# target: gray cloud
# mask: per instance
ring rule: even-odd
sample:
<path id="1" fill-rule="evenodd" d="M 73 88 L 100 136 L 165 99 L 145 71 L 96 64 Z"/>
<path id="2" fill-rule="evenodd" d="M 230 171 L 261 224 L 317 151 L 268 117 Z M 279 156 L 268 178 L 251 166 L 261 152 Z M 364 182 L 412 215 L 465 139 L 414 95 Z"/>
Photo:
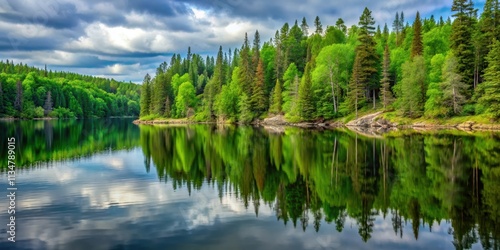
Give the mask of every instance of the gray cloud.
<path id="1" fill-rule="evenodd" d="M 368 1 L 361 0 L 324 2 L 319 0 L 302 1 L 292 0 L 285 3 L 265 0 L 248 1 L 238 0 L 173 0 L 150 1 L 118 0 L 110 2 L 103 2 L 99 0 L 28 0 L 24 1 L 4 0 L 0 7 L 0 60 L 11 59 L 41 65 L 46 64 L 50 67 L 82 72 L 91 72 L 106 73 L 106 67 L 118 64 L 127 65 L 139 65 L 140 70 L 153 73 L 156 66 L 163 61 L 163 57 L 176 53 L 185 54 L 189 45 L 194 53 L 215 54 L 220 44 L 224 49 L 240 47 L 246 31 L 251 38 L 257 28 L 261 35 L 261 41 L 267 41 L 286 22 L 291 24 L 305 16 L 312 31 L 314 17 L 319 16 L 324 26 L 333 25 L 338 18 L 343 18 L 348 25 L 356 24 L 365 6 L 371 10 L 377 23 L 382 26 L 387 22 L 390 28 L 396 11 L 404 11 L 407 21 L 411 22 L 417 10 L 425 17 L 433 14 L 437 17 L 449 15 L 452 0 L 402 0 Z M 40 52 L 53 55 L 56 51 L 65 55 L 58 63 L 54 62 L 54 57 L 40 57 Z M 120 78 L 139 82 L 143 79 L 134 73 L 127 79 L 127 74 L 120 74 Z M 23 54 L 13 52 L 26 52 L 23 57 L 15 57 Z M 114 76 L 109 73 L 102 76 Z"/>

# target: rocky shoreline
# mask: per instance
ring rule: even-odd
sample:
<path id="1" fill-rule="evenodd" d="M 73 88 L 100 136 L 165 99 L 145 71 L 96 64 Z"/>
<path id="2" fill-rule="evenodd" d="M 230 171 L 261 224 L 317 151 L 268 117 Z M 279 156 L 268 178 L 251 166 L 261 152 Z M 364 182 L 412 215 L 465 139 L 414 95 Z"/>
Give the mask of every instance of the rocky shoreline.
<path id="1" fill-rule="evenodd" d="M 376 131 L 377 134 L 397 129 L 416 129 L 420 130 L 424 129 L 428 130 L 439 129 L 481 130 L 500 130 L 500 124 L 481 124 L 471 121 L 458 124 L 435 124 L 420 122 L 405 125 L 392 122 L 379 117 L 384 112 L 377 112 L 372 114 L 366 115 L 351 121 L 345 124 L 338 121 L 301 122 L 295 123 L 288 122 L 283 115 L 274 116 L 261 120 L 257 120 L 252 123 L 252 125 L 264 127 L 276 132 L 283 131 L 281 127 L 291 126 L 292 127 L 324 129 L 333 128 L 346 127 L 352 130 L 359 131 Z M 138 119 L 132 122 L 137 125 L 142 124 L 154 125 L 157 124 L 227 124 L 224 122 L 198 122 L 188 119 L 170 119 L 143 121 Z"/>

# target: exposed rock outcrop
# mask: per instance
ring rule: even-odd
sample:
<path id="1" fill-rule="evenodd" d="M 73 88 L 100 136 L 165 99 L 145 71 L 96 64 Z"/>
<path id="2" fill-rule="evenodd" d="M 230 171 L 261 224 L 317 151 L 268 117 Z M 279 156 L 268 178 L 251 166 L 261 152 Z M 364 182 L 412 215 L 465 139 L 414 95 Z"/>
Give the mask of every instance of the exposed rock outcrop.
<path id="1" fill-rule="evenodd" d="M 394 127 L 394 124 L 392 124 L 386 120 L 377 117 L 383 113 L 382 111 L 367 115 L 351 121 L 346 124 L 346 126 L 351 127 L 363 127 L 367 128 L 368 127 L 381 128 L 385 128 Z"/>

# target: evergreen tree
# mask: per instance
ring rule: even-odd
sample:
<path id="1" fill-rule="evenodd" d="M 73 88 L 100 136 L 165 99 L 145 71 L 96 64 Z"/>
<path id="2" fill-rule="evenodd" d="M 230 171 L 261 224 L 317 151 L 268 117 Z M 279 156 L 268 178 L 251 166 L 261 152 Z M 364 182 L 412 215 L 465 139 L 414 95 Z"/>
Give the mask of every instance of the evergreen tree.
<path id="1" fill-rule="evenodd" d="M 375 108 L 375 98 L 376 92 L 379 87 L 378 72 L 377 68 L 378 56 L 375 49 L 375 40 L 373 39 L 374 27 L 374 20 L 369 9 L 365 8 L 359 22 L 360 28 L 358 35 L 359 44 L 356 49 L 356 56 L 359 57 L 358 59 L 361 66 L 358 72 L 361 83 L 364 86 L 367 93 L 371 90 L 373 103 L 373 108 Z"/>
<path id="2" fill-rule="evenodd" d="M 413 58 L 416 56 L 423 55 L 422 25 L 419 12 L 417 11 L 415 20 L 413 24 L 413 30 L 414 34 L 412 42 L 411 51 L 411 58 Z"/>
<path id="3" fill-rule="evenodd" d="M 274 89 L 273 87 L 272 96 L 272 100 L 269 111 L 270 113 L 279 114 L 282 112 L 282 88 L 279 79 L 277 79 L 276 82 Z"/>
<path id="4" fill-rule="evenodd" d="M 252 95 L 253 75 L 254 77 L 255 71 L 253 70 L 252 63 L 252 59 L 250 53 L 250 49 L 249 47 L 247 34 L 245 34 L 245 39 L 242 47 L 240 51 L 240 72 L 239 70 L 240 75 L 239 77 L 242 90 L 246 95 L 248 97 Z"/>
<path id="5" fill-rule="evenodd" d="M 450 38 L 451 48 L 458 61 L 456 72 L 460 74 L 464 83 L 473 86 L 474 84 L 474 55 L 472 39 L 472 32 L 474 25 L 473 13 L 475 13 L 472 2 L 469 0 L 454 0 L 452 5 L 453 17 L 455 17 L 452 26 L 452 33 Z"/>
<path id="6" fill-rule="evenodd" d="M 44 115 L 48 115 L 53 109 L 52 95 L 50 89 L 47 93 L 46 99 L 44 105 Z"/>
<path id="7" fill-rule="evenodd" d="M 365 81 L 365 77 L 362 73 L 362 65 L 361 61 L 360 56 L 356 56 L 355 58 L 352 75 L 348 88 L 348 92 L 347 94 L 346 101 L 350 112 L 354 111 L 357 119 L 358 117 L 358 109 L 364 104 L 365 100 L 363 94 L 364 90 L 364 86 L 363 82 Z"/>
<path id="8" fill-rule="evenodd" d="M 397 12 L 396 11 L 395 19 L 393 23 L 393 31 L 396 37 L 396 45 L 399 46 L 400 42 L 400 35 L 401 29 L 399 17 L 399 13 Z"/>
<path id="9" fill-rule="evenodd" d="M 304 36 L 301 30 L 296 21 L 293 27 L 290 29 L 289 34 L 287 41 L 287 46 L 286 61 L 290 63 L 295 63 L 299 71 L 303 72 L 305 66 L 306 60 L 306 55 L 307 49 L 304 42 Z"/>
<path id="10" fill-rule="evenodd" d="M 141 89 L 140 108 L 140 116 L 146 116 L 150 114 L 151 98 L 151 90 L 150 86 L 151 78 L 149 74 L 146 74 L 143 81 Z"/>
<path id="11" fill-rule="evenodd" d="M 399 46 L 402 45 L 405 40 L 406 34 L 406 27 L 404 13 L 403 11 L 400 13 L 399 24 L 401 31 L 399 43 Z"/>
<path id="12" fill-rule="evenodd" d="M 309 35 L 308 31 L 309 33 L 308 29 L 309 31 L 309 27 L 308 25 L 305 17 L 303 17 L 301 24 L 301 28 L 303 34 L 305 34 L 303 35 L 307 37 Z"/>
<path id="13" fill-rule="evenodd" d="M 345 34 L 347 33 L 347 28 L 343 19 L 341 18 L 340 18 L 336 21 L 336 25 L 337 29 L 341 31 Z"/>
<path id="14" fill-rule="evenodd" d="M 252 66 L 255 70 L 256 72 L 260 57 L 260 35 L 258 31 L 258 29 L 255 33 L 252 50 Z"/>
<path id="15" fill-rule="evenodd" d="M 289 113 L 293 110 L 292 107 L 294 106 L 295 100 L 298 95 L 298 77 L 299 73 L 297 68 L 294 63 L 291 63 L 284 74 L 283 79 L 284 80 L 282 97 L 283 103 L 283 110 L 285 113 Z"/>
<path id="16" fill-rule="evenodd" d="M 319 16 L 316 16 L 314 23 L 315 25 L 315 32 L 316 34 L 320 34 L 320 36 L 323 32 L 323 29 Z"/>
<path id="17" fill-rule="evenodd" d="M 482 74 L 485 68 L 488 66 L 485 59 L 489 52 L 494 39 L 500 39 L 500 23 L 499 0 L 486 0 L 483 11 L 476 30 L 475 39 L 475 48 L 476 46 L 475 55 L 474 85 L 474 88 L 476 88 L 478 84 L 482 82 Z"/>
<path id="18" fill-rule="evenodd" d="M 442 105 L 448 109 L 448 114 L 455 115 L 462 113 L 462 106 L 466 103 L 465 93 L 469 85 L 463 84 L 461 75 L 455 72 L 457 65 L 457 59 L 450 53 L 447 58 L 442 71 L 443 76 L 444 80 L 441 85 L 443 90 L 443 101 Z"/>
<path id="19" fill-rule="evenodd" d="M 495 40 L 488 55 L 486 59 L 489 66 L 485 69 L 484 82 L 480 86 L 480 91 L 484 94 L 478 99 L 478 104 L 484 108 L 488 114 L 492 115 L 496 119 L 500 118 L 500 53 L 500 40 Z"/>
<path id="20" fill-rule="evenodd" d="M 153 92 L 151 94 L 153 109 L 153 114 L 162 115 L 165 111 L 165 99 L 167 87 L 165 71 L 167 70 L 167 66 L 166 62 L 164 62 L 157 68 L 156 72 L 156 76 L 152 82 L 152 88 Z"/>
<path id="21" fill-rule="evenodd" d="M 381 93 L 384 110 L 387 110 L 388 106 L 392 103 L 393 97 L 390 87 L 390 72 L 389 74 L 390 66 L 390 54 L 388 45 L 386 44 L 384 51 L 383 64 L 382 74 L 381 85 L 382 86 Z"/>
<path id="22" fill-rule="evenodd" d="M 2 81 L 0 81 L 0 109 L 2 112 L 0 112 L 0 114 L 1 116 L 3 112 L 4 113 L 5 108 L 4 105 L 4 95 L 2 85 Z"/>
<path id="23" fill-rule="evenodd" d="M 16 84 L 16 96 L 15 100 L 14 107 L 17 112 L 18 117 L 20 117 L 20 116 L 23 111 L 23 89 L 22 82 L 18 80 Z"/>
<path id="24" fill-rule="evenodd" d="M 280 36 L 279 30 L 277 30 L 275 34 L 274 42 L 274 46 L 276 49 L 276 54 L 274 60 L 275 79 L 282 79 L 284 71 L 284 66 L 282 62 L 283 58 L 283 45 Z"/>
<path id="25" fill-rule="evenodd" d="M 300 115 L 303 119 L 308 120 L 312 120 L 314 113 L 314 108 L 312 88 L 311 71 L 312 66 L 312 62 L 308 62 L 307 64 L 301 84 L 299 88 L 298 97 L 299 107 L 300 111 Z"/>
<path id="26" fill-rule="evenodd" d="M 255 77 L 254 82 L 251 100 L 252 105 L 252 109 L 256 112 L 257 115 L 259 115 L 266 110 L 267 106 L 267 102 L 264 90 L 264 71 L 263 67 L 262 60 L 259 60 Z"/>

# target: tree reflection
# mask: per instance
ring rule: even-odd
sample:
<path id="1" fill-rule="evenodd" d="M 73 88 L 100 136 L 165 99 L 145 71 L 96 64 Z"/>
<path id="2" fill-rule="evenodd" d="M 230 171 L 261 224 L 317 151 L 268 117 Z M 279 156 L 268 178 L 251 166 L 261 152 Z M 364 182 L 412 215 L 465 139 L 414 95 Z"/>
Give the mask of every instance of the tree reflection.
<path id="1" fill-rule="evenodd" d="M 151 158 L 161 180 L 168 176 L 178 186 L 198 189 L 206 182 L 217 182 L 220 197 L 228 195 L 227 186 L 237 195 L 247 208 L 252 205 L 257 216 L 261 202 L 272 207 L 278 219 L 286 225 L 290 220 L 294 226 L 305 230 L 312 225 L 314 231 L 320 231 L 322 222 L 335 224 L 337 231 L 342 232 L 347 218 L 355 219 L 361 240 L 368 241 L 372 236 L 378 215 L 391 218 L 393 228 L 397 237 L 403 237 L 403 229 L 409 222 L 415 239 L 419 239 L 419 231 L 426 228 L 431 232 L 434 222 L 451 221 L 453 242 L 457 249 L 468 248 L 479 242 L 487 249 L 497 249 L 500 232 L 500 195 L 500 136 L 493 133 L 454 133 L 439 132 L 410 134 L 397 132 L 382 138 L 369 138 L 344 130 L 322 131 L 287 128 L 280 134 L 256 128 L 226 126 L 219 127 L 197 126 L 164 127 L 140 126 L 143 151 L 146 159 Z M 146 161 L 146 168 L 151 164 Z"/>

